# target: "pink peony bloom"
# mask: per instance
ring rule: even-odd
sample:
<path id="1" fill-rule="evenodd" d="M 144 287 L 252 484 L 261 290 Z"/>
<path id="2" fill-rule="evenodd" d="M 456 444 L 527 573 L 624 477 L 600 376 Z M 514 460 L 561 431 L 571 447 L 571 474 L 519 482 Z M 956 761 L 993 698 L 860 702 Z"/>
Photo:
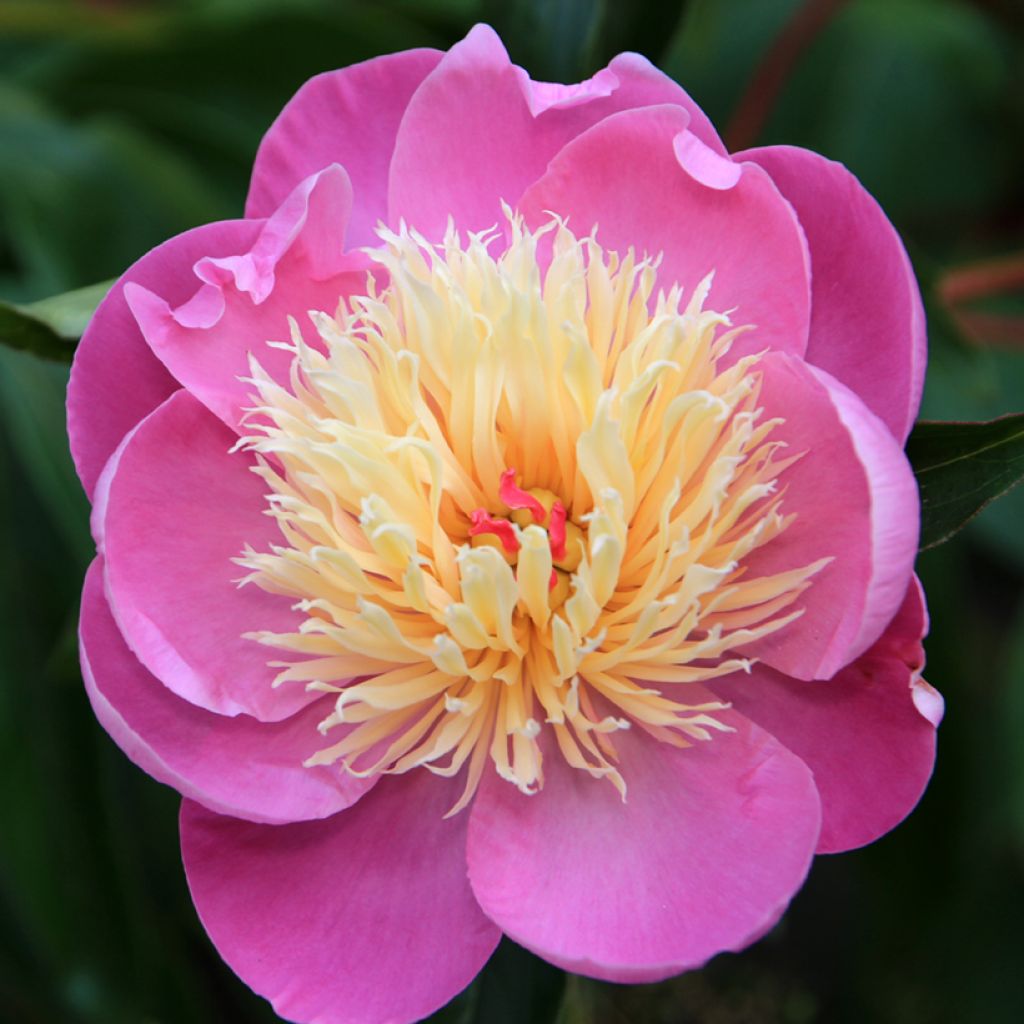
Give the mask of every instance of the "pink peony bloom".
<path id="1" fill-rule="evenodd" d="M 305 1022 L 414 1021 L 447 1002 L 477 974 L 503 933 L 564 969 L 622 982 L 658 980 L 750 944 L 774 926 L 816 854 L 865 845 L 896 825 L 917 802 L 931 771 L 942 700 L 920 677 L 926 606 L 913 574 L 920 510 L 903 444 L 918 407 L 925 361 L 924 314 L 905 250 L 877 205 L 843 167 L 804 150 L 773 146 L 728 156 L 710 123 L 679 86 L 632 53 L 573 87 L 531 81 L 484 26 L 448 51 L 404 52 L 311 79 L 271 127 L 257 155 L 245 219 L 203 226 L 164 243 L 128 270 L 98 310 L 77 352 L 67 403 L 72 451 L 93 505 L 97 558 L 86 579 L 81 620 L 81 664 L 101 724 L 140 767 L 181 792 L 183 860 L 199 915 L 223 958 L 286 1019 Z"/>

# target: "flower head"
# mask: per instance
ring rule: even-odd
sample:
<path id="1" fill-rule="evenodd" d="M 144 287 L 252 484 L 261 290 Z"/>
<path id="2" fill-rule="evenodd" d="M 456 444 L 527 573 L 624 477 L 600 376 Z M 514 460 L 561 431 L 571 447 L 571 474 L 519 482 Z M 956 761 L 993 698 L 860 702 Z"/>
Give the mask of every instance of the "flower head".
<path id="1" fill-rule="evenodd" d="M 929 775 L 942 700 L 920 678 L 924 604 L 912 574 L 918 520 L 916 488 L 901 447 L 920 396 L 923 332 L 919 298 L 900 242 L 877 207 L 845 170 L 805 151 L 776 147 L 731 157 L 684 92 L 633 54 L 576 87 L 531 82 L 484 27 L 445 54 L 414 50 L 313 79 L 272 126 L 258 155 L 247 217 L 174 238 L 130 269 L 98 312 L 78 352 L 68 401 L 73 453 L 93 503 L 98 556 L 86 582 L 81 633 L 85 681 L 100 720 L 140 766 L 183 792 L 183 850 L 197 910 L 227 961 L 290 1020 L 414 1020 L 449 999 L 479 970 L 502 931 L 560 966 L 616 981 L 661 978 L 753 941 L 775 923 L 816 853 L 864 844 L 891 827 L 913 806 Z"/>

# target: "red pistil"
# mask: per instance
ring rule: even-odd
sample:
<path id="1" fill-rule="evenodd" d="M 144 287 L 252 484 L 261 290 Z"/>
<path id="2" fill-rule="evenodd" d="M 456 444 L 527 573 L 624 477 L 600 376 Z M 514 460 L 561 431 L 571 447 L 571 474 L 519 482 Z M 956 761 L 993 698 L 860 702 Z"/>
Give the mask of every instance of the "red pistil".
<path id="1" fill-rule="evenodd" d="M 495 518 L 488 514 L 483 508 L 472 510 L 470 517 L 472 524 L 469 529 L 469 535 L 474 536 L 491 533 L 498 537 L 504 549 L 509 555 L 517 554 L 520 545 L 515 536 L 513 524 L 507 520 Z"/>
<path id="2" fill-rule="evenodd" d="M 557 500 L 553 502 L 549 514 L 539 499 L 516 484 L 516 469 L 510 468 L 501 474 L 499 488 L 499 499 L 511 510 L 528 510 L 536 524 L 542 525 L 548 519 L 548 537 L 552 558 L 558 561 L 566 556 L 567 533 L 566 528 L 567 512 L 563 504 Z M 469 535 L 493 534 L 498 537 L 506 553 L 514 556 L 521 549 L 511 521 L 494 517 L 481 507 L 471 512 Z M 558 573 L 553 567 L 549 579 L 549 591 L 553 591 L 558 583 Z"/>
<path id="3" fill-rule="evenodd" d="M 561 502 L 556 500 L 552 505 L 548 529 L 550 546 L 552 557 L 556 560 L 564 559 L 566 555 L 566 525 L 567 512 Z"/>
<path id="4" fill-rule="evenodd" d="M 516 471 L 513 467 L 501 474 L 499 490 L 499 498 L 505 505 L 512 509 L 526 509 L 530 511 L 534 521 L 538 524 L 542 524 L 547 515 L 544 507 L 536 497 L 517 486 L 515 482 Z"/>

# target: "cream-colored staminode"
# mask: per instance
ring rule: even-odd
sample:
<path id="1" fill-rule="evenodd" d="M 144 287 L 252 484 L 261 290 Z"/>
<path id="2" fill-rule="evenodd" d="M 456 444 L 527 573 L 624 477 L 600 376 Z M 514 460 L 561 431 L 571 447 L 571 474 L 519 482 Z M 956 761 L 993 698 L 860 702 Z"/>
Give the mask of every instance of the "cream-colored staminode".
<path id="1" fill-rule="evenodd" d="M 464 807 L 490 760 L 501 777 L 530 793 L 543 786 L 541 734 L 549 733 L 566 762 L 625 790 L 612 737 L 631 726 L 680 747 L 727 728 L 715 717 L 726 705 L 687 693 L 688 685 L 750 667 L 735 650 L 784 626 L 801 612 L 792 605 L 820 564 L 769 577 L 748 578 L 743 559 L 787 528 L 777 478 L 788 462 L 759 408 L 756 356 L 718 368 L 737 333 L 726 315 L 704 309 L 710 274 L 683 305 L 678 286 L 654 296 L 657 261 L 605 253 L 594 236 L 578 240 L 558 219 L 534 234 L 510 211 L 508 234 L 471 235 L 464 246 L 454 229 L 435 247 L 410 230 L 379 231 L 384 245 L 372 253 L 391 280 L 329 313 L 311 312 L 323 351 L 307 346 L 293 321 L 291 380 L 280 386 L 251 360 L 254 406 L 240 447 L 254 452 L 283 540 L 268 553 L 247 548 L 237 562 L 251 571 L 243 580 L 294 599 L 305 618 L 295 633 L 253 632 L 251 638 L 290 654 L 276 681 L 338 694 L 334 710 L 319 727 L 333 741 L 308 764 L 339 763 L 355 775 L 402 772 L 421 765 L 443 776 L 466 770 Z M 573 551 L 555 587 L 550 537 L 542 524 L 512 524 L 516 555 L 469 535 L 474 513 L 504 522 L 514 519 L 498 493 L 509 469 L 522 489 L 554 494 L 564 507 Z M 537 259 L 544 244 L 552 248 L 546 273 Z"/>

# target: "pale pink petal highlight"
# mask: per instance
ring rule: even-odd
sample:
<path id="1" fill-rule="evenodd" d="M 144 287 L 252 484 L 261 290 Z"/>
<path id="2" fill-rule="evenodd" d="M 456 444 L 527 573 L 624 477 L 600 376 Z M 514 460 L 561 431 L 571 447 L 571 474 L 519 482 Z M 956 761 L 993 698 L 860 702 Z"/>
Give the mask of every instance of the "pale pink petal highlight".
<path id="1" fill-rule="evenodd" d="M 515 71 L 519 79 L 521 89 L 526 100 L 530 113 L 535 117 L 551 109 L 566 109 L 610 96 L 619 87 L 619 79 L 610 68 L 603 68 L 589 79 L 573 84 L 550 83 L 532 80 L 526 70 L 516 66 Z"/>
<path id="2" fill-rule="evenodd" d="M 927 354 L 927 335 L 921 295 L 905 248 L 894 228 L 876 202 L 845 167 L 807 150 L 786 146 L 772 146 L 739 154 L 736 159 L 751 160 L 764 168 L 796 210 L 808 239 L 812 264 L 812 321 L 806 358 L 850 387 L 887 425 L 899 441 L 904 442 L 913 425 L 921 398 Z"/>
<path id="3" fill-rule="evenodd" d="M 737 340 L 732 357 L 771 348 L 803 355 L 811 312 L 807 253 L 799 222 L 766 173 L 754 164 L 733 164 L 687 132 L 688 115 L 678 107 L 659 106 L 613 114 L 568 144 L 552 161 L 543 177 L 526 191 L 520 205 L 529 223 L 539 225 L 553 212 L 567 218 L 577 235 L 596 227 L 599 244 L 624 254 L 632 246 L 639 255 L 664 253 L 658 274 L 658 286 L 666 289 L 677 282 L 689 295 L 712 270 L 715 275 L 708 306 L 731 313 L 734 324 L 757 327 Z"/>
<path id="4" fill-rule="evenodd" d="M 281 723 L 262 723 L 247 716 L 227 717 L 204 711 L 174 695 L 142 666 L 125 644 L 104 597 L 101 559 L 92 564 L 85 580 L 79 635 L 83 676 L 89 699 L 100 723 L 132 761 L 155 778 L 219 813 L 270 824 L 326 817 L 354 803 L 376 780 L 360 780 L 331 767 L 304 767 L 302 762 L 325 744 L 315 726 L 332 711 L 333 703 L 328 697 Z"/>
<path id="5" fill-rule="evenodd" d="M 709 188 L 720 190 L 728 190 L 734 188 L 739 181 L 743 172 L 742 165 L 722 156 L 709 147 L 691 131 L 687 130 L 676 136 L 673 145 L 677 160 L 687 173 L 695 180 Z"/>
<path id="6" fill-rule="evenodd" d="M 260 550 L 281 537 L 274 521 L 264 514 L 264 484 L 251 472 L 252 458 L 244 453 L 228 454 L 236 437 L 187 392 L 180 390 L 146 419 L 123 450 L 109 488 L 103 532 L 108 592 L 114 614 L 128 644 L 143 664 L 174 693 L 200 707 L 226 715 L 248 714 L 265 721 L 279 721 L 317 698 L 294 683 L 272 688 L 274 651 L 242 636 L 256 630 L 288 631 L 297 628 L 300 618 L 291 611 L 289 599 L 235 583 L 246 572 L 232 561 L 248 543 Z"/>
<path id="7" fill-rule="evenodd" d="M 935 729 L 941 716 L 941 696 L 920 678 L 924 660 L 921 639 L 927 627 L 921 588 L 914 578 L 896 618 L 872 648 L 828 682 L 802 682 L 758 665 L 749 676 L 738 673 L 712 686 L 718 695 L 778 738 L 812 769 L 822 803 L 822 828 L 817 853 L 839 852 L 870 843 L 900 823 L 916 805 L 932 773 L 936 742 Z M 918 708 L 918 691 L 928 693 L 927 715 Z"/>
<path id="8" fill-rule="evenodd" d="M 480 912 L 467 883 L 464 848 L 468 816 L 442 817 L 458 796 L 458 785 L 421 771 L 384 780 L 352 808 L 325 821 L 273 827 L 254 825 L 215 815 L 186 800 L 181 818 L 183 856 L 194 903 L 214 944 L 227 963 L 286 1020 L 322 1024 L 368 1024 L 420 1020 L 450 1000 L 472 980 L 496 947 L 501 932 Z"/>
<path id="9" fill-rule="evenodd" d="M 736 730 L 683 750 L 656 742 L 638 730 L 614 734 L 629 792 L 624 804 L 613 786 L 567 767 L 555 751 L 546 761 L 543 793 L 527 797 L 492 772 L 486 773 L 472 811 L 467 849 L 471 885 L 485 912 L 513 939 L 566 970 L 620 982 L 649 982 L 701 965 L 721 951 L 741 949 L 771 928 L 805 878 L 818 836 L 820 804 L 807 766 L 765 732 L 738 716 L 729 716 Z"/>

